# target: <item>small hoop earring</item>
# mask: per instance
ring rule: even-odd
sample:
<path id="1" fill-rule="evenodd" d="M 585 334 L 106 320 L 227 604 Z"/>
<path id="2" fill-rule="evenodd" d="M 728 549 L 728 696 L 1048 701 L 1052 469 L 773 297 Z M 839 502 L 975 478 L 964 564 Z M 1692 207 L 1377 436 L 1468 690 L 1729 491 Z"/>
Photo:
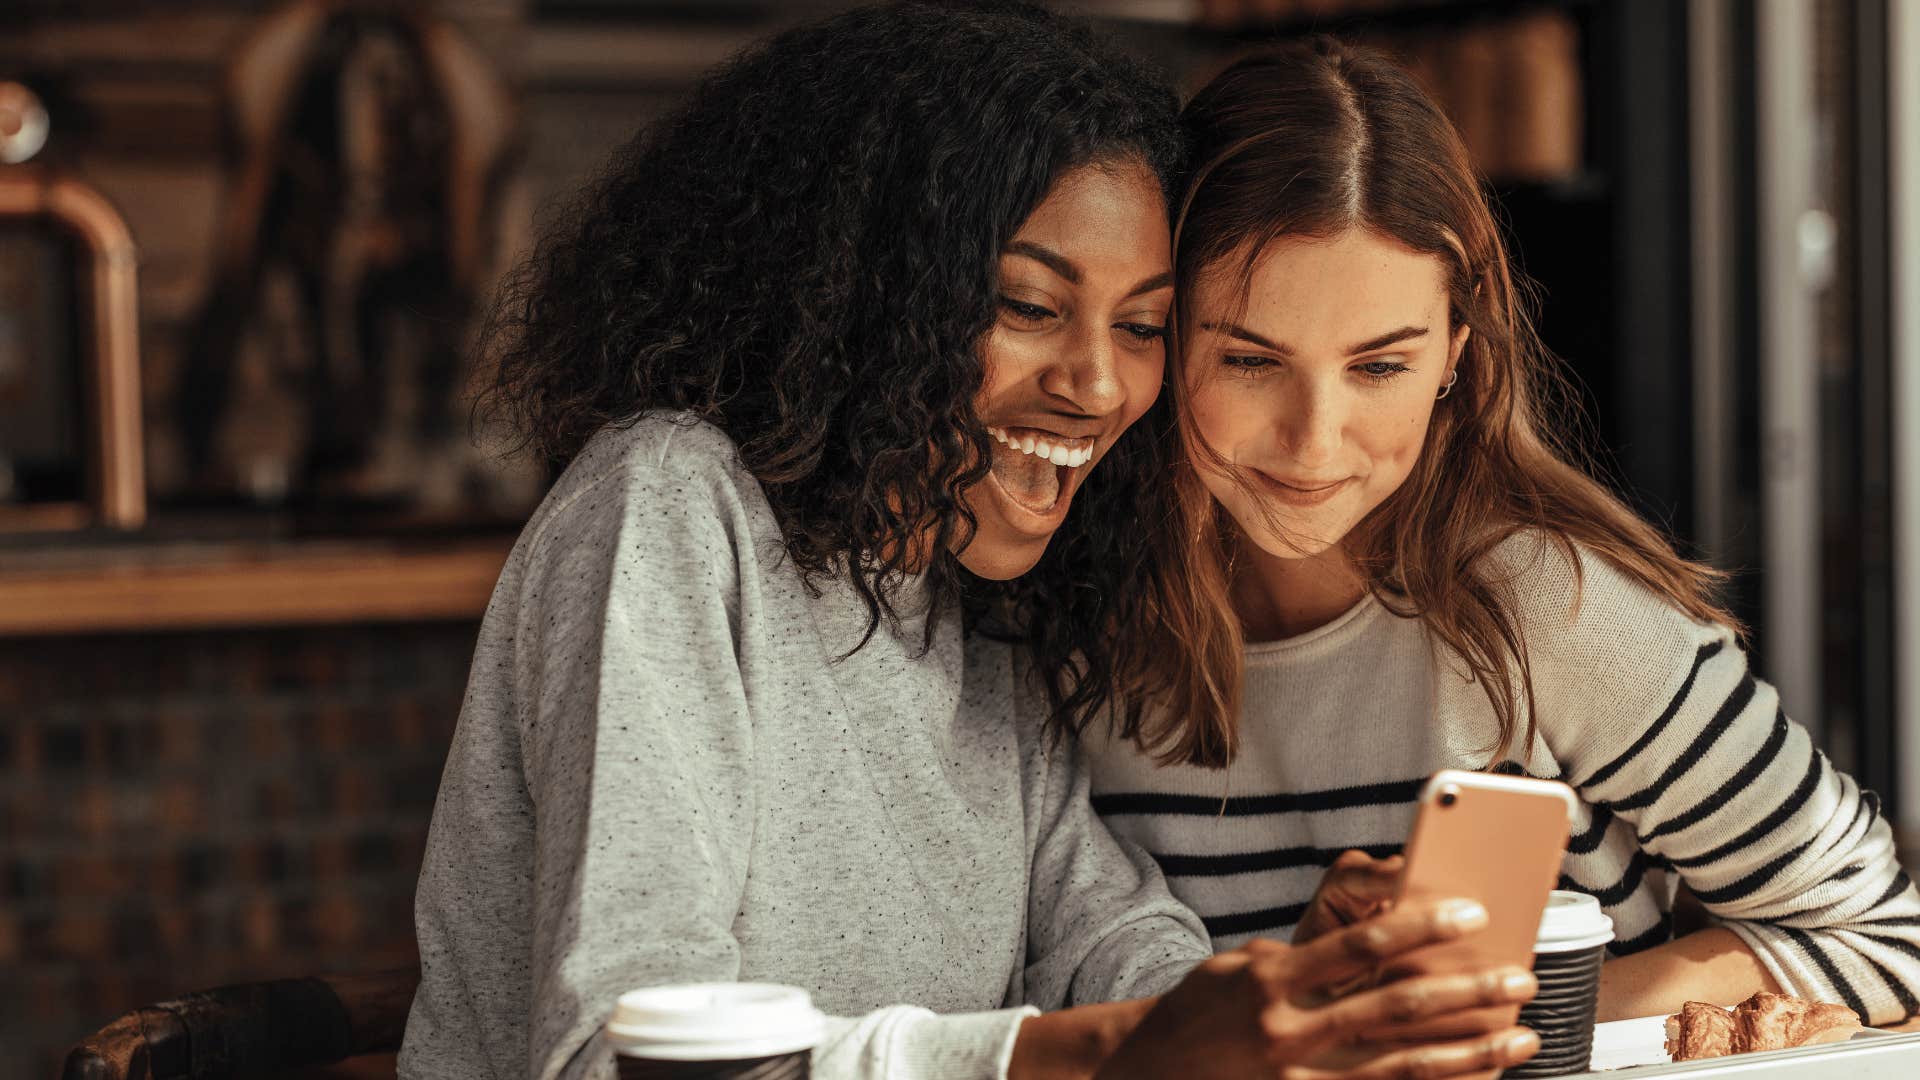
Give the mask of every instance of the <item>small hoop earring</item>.
<path id="1" fill-rule="evenodd" d="M 1436 400 L 1443 399 L 1447 397 L 1454 387 L 1458 380 L 1458 368 L 1450 373 L 1449 378 L 1440 390 L 1436 396 Z"/>

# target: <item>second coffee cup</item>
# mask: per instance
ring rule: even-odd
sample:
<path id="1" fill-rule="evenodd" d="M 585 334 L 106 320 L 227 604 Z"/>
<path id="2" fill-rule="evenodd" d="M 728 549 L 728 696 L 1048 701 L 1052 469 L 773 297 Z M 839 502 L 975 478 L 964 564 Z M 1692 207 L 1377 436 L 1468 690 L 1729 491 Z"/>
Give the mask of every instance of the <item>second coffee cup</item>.
<path id="1" fill-rule="evenodd" d="M 1536 939 L 1533 970 L 1540 987 L 1535 999 L 1520 1011 L 1519 1023 L 1533 1030 L 1540 1038 L 1540 1050 L 1531 1060 L 1502 1073 L 1509 1080 L 1572 1075 L 1588 1071 L 1594 1029 L 1600 969 L 1609 943 L 1614 939 L 1613 923 L 1593 896 L 1558 889 L 1551 894 Z"/>
<path id="2" fill-rule="evenodd" d="M 711 983 L 662 986 L 631 991 L 620 996 L 604 1035 L 614 1051 L 619 1080 L 806 1080 L 810 1076 L 811 1052 L 823 1035 L 823 1018 L 805 991 L 789 986 L 749 983 Z"/>

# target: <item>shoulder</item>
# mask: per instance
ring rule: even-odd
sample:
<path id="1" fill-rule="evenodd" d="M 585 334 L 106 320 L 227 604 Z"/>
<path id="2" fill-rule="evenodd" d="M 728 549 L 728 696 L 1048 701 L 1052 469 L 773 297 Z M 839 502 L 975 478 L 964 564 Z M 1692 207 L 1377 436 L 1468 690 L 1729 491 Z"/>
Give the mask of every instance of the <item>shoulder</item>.
<path id="1" fill-rule="evenodd" d="M 1536 694 L 1542 734 L 1562 760 L 1573 760 L 1622 732 L 1638 730 L 1648 717 L 1658 714 L 1691 679 L 1702 659 L 1717 656 L 1715 678 L 1737 678 L 1745 660 L 1728 626 L 1699 621 L 1674 602 L 1595 551 L 1578 544 L 1567 545 L 1541 532 L 1527 532 L 1508 539 L 1488 557 L 1482 576 L 1511 602 Z"/>
<path id="2" fill-rule="evenodd" d="M 555 484 L 554 495 L 564 500 L 571 491 L 604 483 L 608 477 L 618 477 L 656 483 L 674 480 L 722 489 L 758 488 L 758 484 L 740 463 L 737 444 L 721 428 L 687 413 L 651 412 L 625 425 L 605 427 L 593 436 Z"/>
<path id="3" fill-rule="evenodd" d="M 1590 547 L 1535 529 L 1519 531 L 1496 546 L 1481 562 L 1477 575 L 1509 604 L 1528 642 L 1597 638 L 1625 647 L 1636 636 L 1677 635 L 1688 640 L 1716 634 L 1717 629 L 1695 619 L 1676 603 Z"/>
<path id="4" fill-rule="evenodd" d="M 627 425 L 606 427 L 594 435 L 557 480 L 530 521 L 526 533 L 532 547 L 546 547 L 581 532 L 601 533 L 641 518 L 656 527 L 645 531 L 661 542 L 673 542 L 675 529 L 658 529 L 659 525 L 684 525 L 690 531 L 741 541 L 740 532 L 772 517 L 758 483 L 740 463 L 736 444 L 722 429 L 685 413 L 648 413 Z"/>

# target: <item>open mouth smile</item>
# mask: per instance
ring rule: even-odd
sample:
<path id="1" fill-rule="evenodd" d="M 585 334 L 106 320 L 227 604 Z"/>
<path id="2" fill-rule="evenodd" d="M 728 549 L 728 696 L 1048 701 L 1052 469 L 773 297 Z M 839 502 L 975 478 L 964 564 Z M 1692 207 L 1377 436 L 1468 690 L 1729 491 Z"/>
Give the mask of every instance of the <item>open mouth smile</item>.
<path id="1" fill-rule="evenodd" d="M 1075 483 L 1074 471 L 1093 461 L 1097 440 L 1094 436 L 1069 436 L 1039 428 L 990 426 L 986 429 L 998 445 L 994 449 L 990 473 L 996 484 L 1012 503 L 1031 514 L 1047 519 L 1057 519 L 1063 514 Z"/>

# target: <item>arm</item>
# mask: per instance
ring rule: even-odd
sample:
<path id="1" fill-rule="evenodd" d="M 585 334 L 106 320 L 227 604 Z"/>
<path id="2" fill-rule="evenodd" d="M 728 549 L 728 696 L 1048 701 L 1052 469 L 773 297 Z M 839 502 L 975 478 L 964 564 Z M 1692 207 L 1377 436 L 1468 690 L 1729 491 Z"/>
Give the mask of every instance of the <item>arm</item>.
<path id="1" fill-rule="evenodd" d="M 1149 996 L 1170 989 L 1213 952 L 1198 918 L 1169 895 L 1149 854 L 1119 842 L 1092 810 L 1085 759 L 1074 740 L 1065 739 L 1033 748 L 1040 761 L 1040 789 L 1028 901 L 1028 961 L 1024 977 L 1027 1001 L 1056 1011 L 1027 1019 L 1021 1026 L 1008 1069 L 1009 1080 L 1064 1080 L 1091 1076 L 1155 1004 Z"/>
<path id="2" fill-rule="evenodd" d="M 531 550 L 516 631 L 515 669 L 525 781 L 534 806 L 534 898 L 528 1076 L 543 1079 L 604 1074 L 610 1057 L 596 1036 L 618 994 L 635 986 L 736 979 L 740 958 L 729 928 L 747 871 L 753 813 L 752 728 L 734 658 L 726 598 L 731 589 L 729 547 L 707 494 L 635 466 L 605 474 L 553 514 Z"/>
<path id="3" fill-rule="evenodd" d="M 640 985 L 737 979 L 741 957 L 731 929 L 748 870 L 754 815 L 754 726 L 734 653 L 735 541 L 747 543 L 737 504 L 721 479 L 677 475 L 635 463 L 578 494 L 538 538 L 521 598 L 515 679 L 524 703 L 520 720 L 525 780 L 534 803 L 534 913 L 527 1075 L 540 1079 L 610 1076 L 610 1054 L 597 1035 L 618 993 Z M 1015 1010 L 946 1016 L 900 1004 L 860 1016 L 830 1018 L 813 1067 L 817 1078 L 987 1078 L 1003 1074 L 1024 1011 Z"/>
<path id="4" fill-rule="evenodd" d="M 1029 876 L 1027 967 L 1024 980 L 1028 1002 L 1046 1009 L 1162 994 L 1213 953 L 1210 940 L 1198 917 L 1172 897 L 1152 856 L 1115 838 L 1091 807 L 1089 771 L 1077 742 L 1063 738 L 1035 749 L 1045 755 L 1043 785 Z"/>
<path id="5" fill-rule="evenodd" d="M 1712 916 L 1682 883 L 1673 902 L 1672 921 L 1675 940 L 1611 962 L 1602 968 L 1599 1008 L 1606 1020 L 1649 1015 L 1662 1011 L 1667 999 L 1684 993 L 1689 1000 L 1730 1003 L 1741 1001 L 1757 988 L 1780 993 L 1783 989 L 1755 952 L 1735 933 L 1713 924 Z"/>
<path id="6" fill-rule="evenodd" d="M 1776 693 L 1749 673 L 1744 656 L 1730 641 L 1700 664 L 1692 689 L 1668 726 L 1636 753 L 1639 739 L 1605 765 L 1600 780 L 1587 779 L 1582 792 L 1631 824 L 1644 852 L 1668 861 L 1720 928 L 1697 932 L 1635 959 L 1607 979 L 1608 1015 L 1640 1015 L 1670 1010 L 1689 998 L 1730 1004 L 1764 988 L 1849 1005 L 1867 1022 L 1902 1020 L 1914 1012 L 1920 965 L 1914 926 L 1897 924 L 1920 913 L 1920 900 L 1894 860 L 1890 828 L 1879 818 L 1877 800 L 1831 766 L 1803 730 L 1780 713 Z M 1615 760 L 1625 763 L 1609 776 L 1603 773 Z"/>
<path id="7" fill-rule="evenodd" d="M 1730 1005 L 1743 1000 L 1756 991 L 1782 992 L 1780 985 L 1757 954 L 1736 934 L 1724 928 L 1708 928 L 1626 957 L 1614 959 L 1603 966 L 1600 979 L 1597 1019 L 1602 1022 L 1676 1011 L 1674 1002 L 1699 1001 Z"/>
<path id="8" fill-rule="evenodd" d="M 1008 1080 L 1081 1080 L 1092 1076 L 1139 1024 L 1159 999 L 1150 998 L 1071 1008 L 1028 1018 L 1020 1027 L 1007 1072 Z"/>
<path id="9" fill-rule="evenodd" d="M 1668 865 L 1678 874 L 1719 927 L 1609 966 L 1602 1014 L 1612 1017 L 1670 1011 L 1689 998 L 1730 1003 L 1761 989 L 1782 988 L 1799 996 L 1847 1004 L 1870 1023 L 1910 1016 L 1920 982 L 1920 899 L 1895 861 L 1891 833 L 1875 798 L 1829 764 L 1804 729 L 1784 716 L 1774 689 L 1753 676 L 1743 652 L 1724 628 L 1699 624 L 1589 557 L 1582 603 L 1569 631 L 1539 634 L 1559 700 L 1543 704 L 1543 727 L 1567 776 L 1596 811 L 1630 827 L 1641 851 L 1630 874 Z"/>

